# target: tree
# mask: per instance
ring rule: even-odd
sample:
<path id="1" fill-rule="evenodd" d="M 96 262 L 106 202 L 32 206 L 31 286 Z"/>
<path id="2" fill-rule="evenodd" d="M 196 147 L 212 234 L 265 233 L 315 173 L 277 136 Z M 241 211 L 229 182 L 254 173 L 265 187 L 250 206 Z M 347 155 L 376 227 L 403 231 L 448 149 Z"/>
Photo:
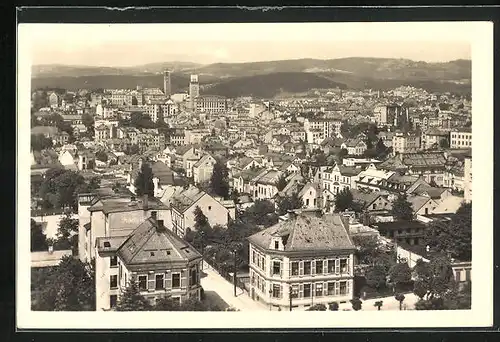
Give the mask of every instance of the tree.
<path id="1" fill-rule="evenodd" d="M 286 179 L 287 178 L 285 174 L 283 174 L 278 180 L 276 184 L 278 191 L 282 191 L 287 185 L 288 183 Z"/>
<path id="2" fill-rule="evenodd" d="M 449 253 L 451 257 L 463 261 L 470 261 L 472 254 L 472 203 L 462 203 L 456 213 L 452 216 L 450 221 L 440 220 L 433 221 L 426 230 L 424 239 L 426 244 L 433 250 Z"/>
<path id="3" fill-rule="evenodd" d="M 32 289 L 34 290 L 35 296 L 32 306 L 33 310 L 42 311 L 95 311 L 95 285 L 94 272 L 92 266 L 70 256 L 65 256 L 56 267 L 48 271 L 50 273 L 44 278 L 42 283 L 32 282 Z"/>
<path id="4" fill-rule="evenodd" d="M 365 142 L 367 147 L 367 150 L 371 150 L 373 148 L 373 144 L 370 138 L 367 138 Z"/>
<path id="5" fill-rule="evenodd" d="M 31 137 L 31 149 L 34 151 L 41 151 L 45 149 L 51 148 L 53 147 L 53 143 L 51 139 L 50 138 L 46 138 L 43 134 L 32 134 Z"/>
<path id="6" fill-rule="evenodd" d="M 351 302 L 353 310 L 358 311 L 362 309 L 362 302 L 358 297 L 354 297 L 350 302 Z"/>
<path id="7" fill-rule="evenodd" d="M 202 210 L 199 206 L 196 206 L 195 211 L 194 209 L 195 223 L 194 227 L 198 230 L 206 229 L 208 225 L 209 228 L 209 223 L 208 219 L 205 215 Z"/>
<path id="8" fill-rule="evenodd" d="M 213 192 L 217 195 L 223 197 L 224 199 L 228 198 L 229 194 L 229 183 L 228 174 L 229 174 L 227 166 L 223 163 L 221 159 L 218 159 L 214 165 L 212 175 L 210 181 L 210 187 Z"/>
<path id="9" fill-rule="evenodd" d="M 406 194 L 400 194 L 394 202 L 392 206 L 391 213 L 394 217 L 400 220 L 412 221 L 413 217 L 413 210 L 411 205 L 410 202 L 408 202 Z"/>
<path id="10" fill-rule="evenodd" d="M 376 289 L 377 291 L 386 286 L 387 273 L 386 268 L 382 265 L 374 265 L 367 271 L 365 276 L 367 285 L 371 287 Z"/>
<path id="11" fill-rule="evenodd" d="M 298 209 L 302 207 L 303 206 L 303 202 L 302 201 L 296 192 L 295 192 L 290 196 L 288 196 L 278 197 L 277 202 L 278 211 L 278 215 L 285 215 L 289 210 Z"/>
<path id="12" fill-rule="evenodd" d="M 107 162 L 108 160 L 108 156 L 106 152 L 102 150 L 100 150 L 95 153 L 95 158 L 100 161 L 103 162 Z"/>
<path id="13" fill-rule="evenodd" d="M 45 234 L 43 233 L 41 224 L 37 224 L 32 218 L 31 221 L 31 252 L 44 251 L 46 251 L 48 246 L 47 243 Z"/>
<path id="14" fill-rule="evenodd" d="M 382 306 L 383 306 L 383 301 L 376 301 L 374 304 L 375 307 L 377 307 L 377 310 L 380 311 Z"/>
<path id="15" fill-rule="evenodd" d="M 371 236 L 355 235 L 351 237 L 353 242 L 357 248 L 356 254 L 360 264 L 366 264 L 373 265 L 375 260 L 381 253 L 381 247 L 378 236 Z"/>
<path id="16" fill-rule="evenodd" d="M 137 144 L 133 144 L 129 146 L 127 146 L 125 153 L 128 155 L 136 155 L 140 153 L 140 149 L 138 145 Z"/>
<path id="17" fill-rule="evenodd" d="M 400 262 L 402 263 L 398 263 L 391 267 L 389 271 L 389 279 L 390 281 L 393 285 L 395 289 L 399 289 L 402 285 L 408 284 L 411 280 L 411 270 L 406 262 Z"/>
<path id="18" fill-rule="evenodd" d="M 137 280 L 135 279 L 131 279 L 130 283 L 120 297 L 120 298 L 115 309 L 117 311 L 147 311 L 152 309 L 150 302 L 142 295 L 140 293 Z"/>
<path id="19" fill-rule="evenodd" d="M 39 196 L 45 200 L 42 204 L 45 208 L 60 208 L 69 207 L 76 210 L 78 205 L 77 200 L 77 195 L 80 193 L 89 191 L 89 185 L 85 180 L 83 176 L 74 171 L 59 169 L 51 169 L 48 170 L 40 187 Z"/>
<path id="20" fill-rule="evenodd" d="M 395 295 L 395 299 L 399 302 L 399 310 L 402 310 L 402 304 L 405 298 L 404 294 L 399 293 Z"/>
<path id="21" fill-rule="evenodd" d="M 136 190 L 136 194 L 139 196 L 147 195 L 153 198 L 154 194 L 153 174 L 151 166 L 145 161 L 142 165 L 137 177 L 134 183 Z"/>
<path id="22" fill-rule="evenodd" d="M 94 125 L 94 119 L 91 114 L 85 113 L 83 114 L 82 115 L 82 122 L 85 127 L 89 130 L 93 129 Z"/>
<path id="23" fill-rule="evenodd" d="M 440 140 L 439 145 L 442 148 L 449 148 L 450 146 L 448 139 L 444 138 Z"/>
<path id="24" fill-rule="evenodd" d="M 344 211 L 351 208 L 353 203 L 353 198 L 352 194 L 348 188 L 344 188 L 343 190 L 338 193 L 335 199 L 335 210 L 338 212 Z"/>
<path id="25" fill-rule="evenodd" d="M 338 302 L 334 302 L 330 304 L 329 305 L 329 310 L 332 311 L 338 311 L 339 309 L 339 304 Z"/>
<path id="26" fill-rule="evenodd" d="M 327 311 L 327 309 L 326 305 L 322 304 L 314 304 L 305 311 Z"/>
<path id="27" fill-rule="evenodd" d="M 54 245 L 55 249 L 61 250 L 72 249 L 78 247 L 71 244 L 74 243 L 72 236 L 78 233 L 79 220 L 74 218 L 73 219 L 73 215 L 69 210 L 60 218 L 59 225 L 57 235 L 57 240 Z"/>
<path id="28" fill-rule="evenodd" d="M 385 156 L 387 153 L 387 148 L 384 143 L 382 139 L 383 138 L 379 138 L 375 148 L 378 156 Z"/>

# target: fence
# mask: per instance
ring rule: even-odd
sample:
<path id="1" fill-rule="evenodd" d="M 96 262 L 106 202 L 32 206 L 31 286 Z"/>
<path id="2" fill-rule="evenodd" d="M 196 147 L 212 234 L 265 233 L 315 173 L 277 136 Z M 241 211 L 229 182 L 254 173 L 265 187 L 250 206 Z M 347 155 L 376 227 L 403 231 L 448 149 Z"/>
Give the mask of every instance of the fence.
<path id="1" fill-rule="evenodd" d="M 212 258 L 204 258 L 204 261 L 208 264 L 220 275 L 229 282 L 233 284 L 234 284 L 234 277 L 232 271 L 234 272 L 234 267 L 224 263 L 218 263 Z M 236 276 L 236 284 L 241 290 L 245 290 L 248 291 L 244 282 Z"/>

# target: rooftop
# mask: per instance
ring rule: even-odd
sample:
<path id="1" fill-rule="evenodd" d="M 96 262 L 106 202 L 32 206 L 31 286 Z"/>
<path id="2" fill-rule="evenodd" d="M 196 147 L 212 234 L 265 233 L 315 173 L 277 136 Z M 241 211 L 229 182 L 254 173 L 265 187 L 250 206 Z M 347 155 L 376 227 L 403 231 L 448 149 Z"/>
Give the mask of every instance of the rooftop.
<path id="1" fill-rule="evenodd" d="M 114 197 L 96 198 L 92 203 L 92 205 L 87 209 L 92 212 L 95 211 L 102 211 L 106 214 L 117 212 L 123 212 L 140 210 L 144 210 L 143 200 L 142 198 L 134 200 L 133 201 L 131 197 L 127 197 L 118 195 Z M 165 210 L 169 208 L 160 201 L 154 198 L 150 197 L 148 200 L 146 210 Z"/>
<path id="2" fill-rule="evenodd" d="M 201 198 L 207 193 L 198 188 L 194 186 L 190 186 L 189 188 L 184 190 L 180 193 L 175 195 L 171 200 L 171 205 L 181 213 L 187 210 Z"/>
<path id="3" fill-rule="evenodd" d="M 295 217 L 279 223 L 249 237 L 249 242 L 264 249 L 269 249 L 272 241 L 274 237 L 282 237 L 285 246 L 284 251 L 287 252 L 301 251 L 305 252 L 322 251 L 353 250 L 354 246 L 348 235 L 346 228 L 346 224 L 338 214 L 328 215 L 321 217 L 314 213 L 302 212 Z"/>
<path id="4" fill-rule="evenodd" d="M 135 229 L 126 240 L 118 249 L 118 254 L 126 265 L 133 268 L 142 268 L 147 264 L 170 264 L 176 262 L 188 262 L 202 257 L 190 244 L 183 240 L 174 233 L 152 218 L 148 218 Z"/>

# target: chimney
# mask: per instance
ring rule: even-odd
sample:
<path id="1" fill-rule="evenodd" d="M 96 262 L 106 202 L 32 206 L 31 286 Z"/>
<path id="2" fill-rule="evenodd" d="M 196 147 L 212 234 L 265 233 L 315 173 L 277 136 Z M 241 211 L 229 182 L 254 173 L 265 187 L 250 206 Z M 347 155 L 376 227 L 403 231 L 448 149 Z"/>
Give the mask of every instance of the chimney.
<path id="1" fill-rule="evenodd" d="M 143 210 L 146 211 L 147 211 L 149 206 L 148 205 L 148 195 L 146 194 L 144 195 L 143 196 Z"/>
<path id="2" fill-rule="evenodd" d="M 157 224 L 156 228 L 157 232 L 162 232 L 166 230 L 166 227 L 164 225 L 164 220 L 157 220 Z"/>

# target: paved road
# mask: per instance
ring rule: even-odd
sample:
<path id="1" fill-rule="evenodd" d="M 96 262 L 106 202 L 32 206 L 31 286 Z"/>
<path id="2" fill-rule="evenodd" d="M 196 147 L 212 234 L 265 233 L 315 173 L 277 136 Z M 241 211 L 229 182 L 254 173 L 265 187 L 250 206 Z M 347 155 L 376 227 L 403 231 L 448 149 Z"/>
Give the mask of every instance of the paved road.
<path id="1" fill-rule="evenodd" d="M 237 287 L 237 297 L 234 296 L 234 287 L 232 283 L 227 281 L 205 262 L 203 271 L 206 275 L 201 280 L 201 284 L 205 291 L 205 292 L 214 291 L 223 300 L 229 305 L 241 311 L 265 311 L 269 310 L 269 307 L 261 303 L 252 300 L 246 291 L 245 291 Z M 362 311 L 375 311 L 378 309 L 373 305 L 377 301 L 384 301 L 381 310 L 399 310 L 399 303 L 393 296 L 389 297 L 365 300 L 362 304 Z M 405 294 L 405 299 L 403 303 L 403 310 L 406 305 L 406 310 L 413 310 L 414 306 L 418 299 L 413 293 Z M 352 310 L 352 306 L 350 303 L 340 304 L 339 310 Z"/>
<path id="2" fill-rule="evenodd" d="M 234 296 L 234 288 L 233 284 L 229 282 L 221 276 L 204 261 L 203 272 L 207 275 L 201 278 L 201 284 L 205 292 L 214 291 L 229 305 L 241 311 L 249 311 L 266 310 L 266 306 L 252 300 L 247 293 L 247 292 L 237 287 L 237 297 Z"/>

